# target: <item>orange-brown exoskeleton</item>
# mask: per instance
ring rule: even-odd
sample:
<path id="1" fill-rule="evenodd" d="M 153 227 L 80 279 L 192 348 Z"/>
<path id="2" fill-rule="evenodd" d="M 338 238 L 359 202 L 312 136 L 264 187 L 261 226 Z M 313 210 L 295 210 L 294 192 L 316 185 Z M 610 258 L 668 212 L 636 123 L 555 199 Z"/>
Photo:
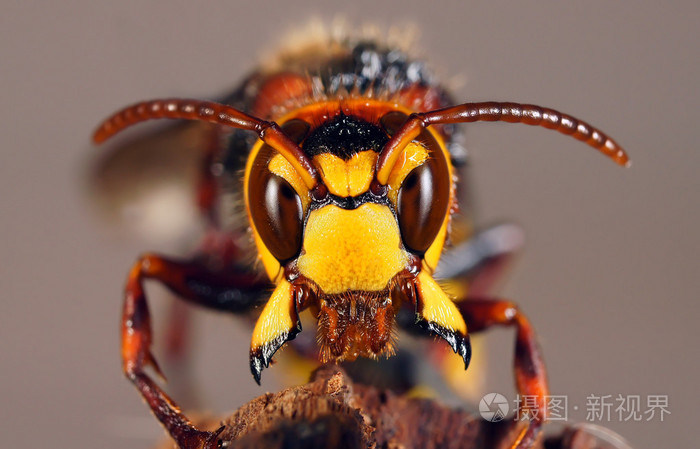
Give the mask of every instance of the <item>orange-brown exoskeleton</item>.
<path id="1" fill-rule="evenodd" d="M 179 446 L 188 449 L 217 446 L 217 433 L 197 430 L 143 369 L 149 364 L 158 369 L 150 352 L 151 337 L 150 320 L 142 283 L 155 278 L 188 302 L 238 313 L 264 303 L 254 329 L 250 349 L 250 368 L 257 383 L 277 350 L 301 331 L 300 313 L 308 309 L 317 319 L 317 351 L 322 362 L 393 355 L 398 325 L 441 337 L 463 358 L 466 370 L 471 356 L 469 334 L 500 324 L 516 328 L 515 375 L 519 394 L 538 397 L 542 408 L 547 390 L 545 370 L 530 322 L 513 302 L 487 298 L 450 297 L 436 281 L 436 270 L 444 250 L 447 263 L 441 275 L 463 283 L 495 254 L 472 254 L 473 247 L 452 239 L 450 248 L 446 249 L 457 205 L 457 169 L 463 158 L 454 145 L 455 124 L 480 121 L 500 121 L 540 126 L 573 136 L 624 166 L 629 161 L 623 150 L 611 139 L 587 123 L 551 109 L 527 104 L 493 102 L 454 104 L 421 63 L 410 60 L 400 51 L 370 42 L 335 43 L 312 54 L 302 49 L 273 68 L 258 70 L 224 103 L 177 99 L 145 101 L 116 113 L 100 125 L 93 138 L 98 143 L 136 123 L 159 118 L 197 120 L 216 124 L 201 131 L 209 134 L 199 198 L 214 227 L 226 232 L 212 211 L 224 208 L 230 192 L 242 192 L 249 230 L 267 279 L 237 264 L 241 248 L 226 248 L 224 263 L 206 264 L 201 257 L 180 261 L 149 254 L 140 257 L 128 276 L 122 324 L 123 369 Z M 532 447 L 545 416 L 543 408 L 521 431 L 512 447 Z M 408 310 L 413 319 L 396 319 Z M 262 293 L 272 292 L 260 302 Z"/>

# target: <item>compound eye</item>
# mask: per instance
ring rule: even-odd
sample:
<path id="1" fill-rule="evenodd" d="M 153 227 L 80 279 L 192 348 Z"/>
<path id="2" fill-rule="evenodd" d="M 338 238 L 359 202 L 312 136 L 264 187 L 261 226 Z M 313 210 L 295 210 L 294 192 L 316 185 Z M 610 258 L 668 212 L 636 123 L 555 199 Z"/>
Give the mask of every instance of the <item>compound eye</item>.
<path id="1" fill-rule="evenodd" d="M 396 201 L 399 225 L 404 245 L 408 250 L 422 257 L 435 239 L 448 213 L 451 185 L 450 172 L 441 146 L 428 130 L 423 130 L 414 141 L 428 150 L 428 158 L 423 164 L 415 168 L 406 176 L 401 184 Z M 406 114 L 400 111 L 392 111 L 385 114 L 379 121 L 388 135 L 392 136 L 402 128 L 408 118 Z"/>
<path id="2" fill-rule="evenodd" d="M 251 214 L 256 229 L 265 245 L 275 258 L 282 262 L 292 259 L 299 254 L 301 247 L 303 226 L 302 222 L 303 212 L 301 200 L 299 196 L 289 183 L 281 177 L 266 171 L 262 176 L 251 182 L 249 195 Z"/>
<path id="3" fill-rule="evenodd" d="M 436 159 L 429 159 L 427 162 L 411 171 L 401 185 L 397 200 L 398 219 L 403 242 L 408 250 L 422 256 L 428 249 L 435 239 L 445 219 L 449 202 L 449 193 L 450 185 Z"/>

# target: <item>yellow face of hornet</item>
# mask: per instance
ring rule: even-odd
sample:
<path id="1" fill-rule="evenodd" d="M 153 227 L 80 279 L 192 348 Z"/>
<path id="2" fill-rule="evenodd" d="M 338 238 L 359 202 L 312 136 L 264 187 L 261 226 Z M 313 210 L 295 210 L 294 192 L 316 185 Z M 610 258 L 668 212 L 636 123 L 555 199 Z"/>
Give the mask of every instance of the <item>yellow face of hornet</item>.
<path id="1" fill-rule="evenodd" d="M 347 99 L 342 105 L 337 102 L 315 104 L 296 111 L 278 121 L 282 129 L 309 157 L 320 175 L 321 186 L 311 192 L 291 163 L 269 146 L 259 141 L 250 154 L 246 168 L 245 199 L 254 239 L 267 275 L 277 285 L 255 326 L 251 347 L 251 367 L 258 377 L 263 365 L 267 366 L 273 353 L 300 330 L 298 312 L 309 307 L 318 318 L 318 339 L 323 360 L 349 360 L 392 353 L 395 329 L 394 316 L 402 302 L 414 302 L 419 319 L 440 335 L 466 336 L 466 325 L 453 303 L 431 277 L 445 242 L 454 200 L 453 169 L 443 142 L 438 134 L 426 129 L 402 150 L 384 186 L 377 182 L 375 169 L 378 157 L 392 133 L 401 126 L 407 117 L 406 111 L 390 104 L 348 104 Z M 324 121 L 318 124 L 319 111 L 325 111 Z"/>

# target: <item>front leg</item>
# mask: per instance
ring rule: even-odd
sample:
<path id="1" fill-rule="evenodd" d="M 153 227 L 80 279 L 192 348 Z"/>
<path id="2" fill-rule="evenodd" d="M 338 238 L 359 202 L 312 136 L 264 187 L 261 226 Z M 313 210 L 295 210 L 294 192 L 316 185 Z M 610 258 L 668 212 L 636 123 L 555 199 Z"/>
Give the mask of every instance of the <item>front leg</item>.
<path id="1" fill-rule="evenodd" d="M 197 304 L 215 308 L 236 311 L 243 311 L 255 303 L 266 283 L 260 283 L 249 276 L 233 273 L 228 274 L 211 272 L 194 262 L 176 262 L 151 254 L 140 257 L 129 273 L 126 287 L 121 329 L 123 370 L 128 379 L 134 384 L 150 407 L 154 414 L 182 449 L 209 449 L 218 447 L 219 443 L 217 436 L 221 429 L 215 432 L 202 431 L 193 426 L 171 398 L 143 371 L 150 364 L 158 374 L 162 374 L 150 350 L 152 339 L 150 316 L 142 282 L 147 279 L 158 280 L 178 295 Z"/>
<path id="2" fill-rule="evenodd" d="M 544 362 L 537 342 L 535 333 L 529 321 L 514 303 L 508 301 L 484 299 L 467 299 L 456 304 L 468 325 L 471 332 L 478 332 L 496 325 L 505 326 L 515 326 L 516 332 L 514 367 L 517 391 L 521 397 L 534 397 L 536 401 L 533 408 L 521 409 L 519 418 L 526 422 L 527 426 L 521 430 L 512 447 L 519 449 L 531 448 L 535 443 L 546 417 L 546 397 L 548 393 L 548 386 Z"/>

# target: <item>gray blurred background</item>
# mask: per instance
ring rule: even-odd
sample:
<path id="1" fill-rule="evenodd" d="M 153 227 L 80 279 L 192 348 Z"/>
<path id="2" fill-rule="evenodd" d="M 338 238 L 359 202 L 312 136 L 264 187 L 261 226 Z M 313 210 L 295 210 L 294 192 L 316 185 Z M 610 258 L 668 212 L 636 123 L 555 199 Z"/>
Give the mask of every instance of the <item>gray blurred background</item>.
<path id="1" fill-rule="evenodd" d="M 539 103 L 579 116 L 609 133 L 627 148 L 635 164 L 624 170 L 579 143 L 552 132 L 521 126 L 482 124 L 468 127 L 467 144 L 473 158 L 472 180 L 479 224 L 510 218 L 527 231 L 527 245 L 502 293 L 518 301 L 537 329 L 548 365 L 552 394 L 569 395 L 569 418 L 585 422 L 587 395 L 668 395 L 670 415 L 647 422 L 626 422 L 617 418 L 595 422 L 618 431 L 637 448 L 697 446 L 698 363 L 698 222 L 700 153 L 698 147 L 699 66 L 697 21 L 700 11 L 697 2 L 476 2 L 375 1 L 295 2 L 94 2 L 3 2 L 0 15 L 0 161 L 0 283 L 2 294 L 0 321 L 0 429 L 4 447 L 27 448 L 46 445 L 58 447 L 146 448 L 163 433 L 119 370 L 118 328 L 122 288 L 127 269 L 140 251 L 155 249 L 168 252 L 167 245 L 130 234 L 100 218 L 88 200 L 85 179 L 89 160 L 104 149 L 91 147 L 89 137 L 95 125 L 115 109 L 137 100 L 170 96 L 215 98 L 229 90 L 284 33 L 316 16 L 326 20 L 341 14 L 352 23 L 417 24 L 422 32 L 419 47 L 444 79 L 458 80 L 455 96 L 463 101 L 504 100 Z M 247 357 L 250 329 L 225 316 L 198 311 L 195 372 L 205 405 L 220 413 L 277 386 L 272 369 L 259 389 L 249 374 Z M 512 331 L 500 330 L 489 333 L 488 390 L 512 395 Z"/>

